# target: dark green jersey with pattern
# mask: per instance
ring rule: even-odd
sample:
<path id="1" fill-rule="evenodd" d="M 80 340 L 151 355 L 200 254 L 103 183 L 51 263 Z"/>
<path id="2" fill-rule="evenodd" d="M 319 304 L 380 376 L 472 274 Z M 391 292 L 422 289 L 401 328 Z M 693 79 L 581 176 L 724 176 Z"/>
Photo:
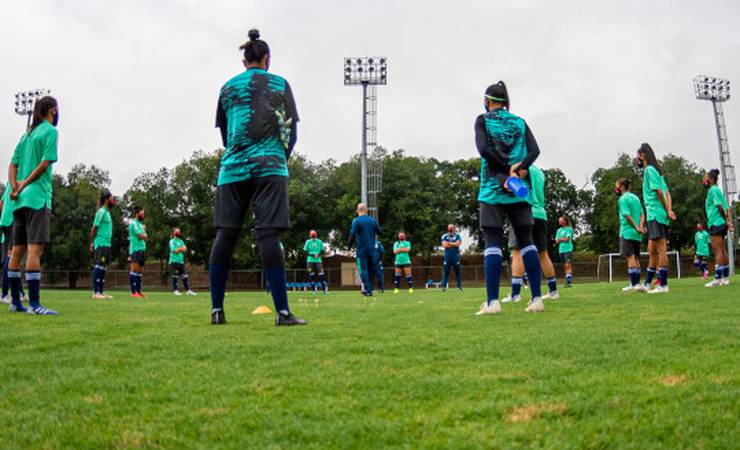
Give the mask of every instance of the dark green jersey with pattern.
<path id="1" fill-rule="evenodd" d="M 226 150 L 221 159 L 218 184 L 222 185 L 254 178 L 273 176 L 288 177 L 287 162 L 296 139 L 296 125 L 298 118 L 295 103 L 290 86 L 284 78 L 257 68 L 251 68 L 233 78 L 222 87 L 219 97 L 216 124 L 221 130 Z"/>

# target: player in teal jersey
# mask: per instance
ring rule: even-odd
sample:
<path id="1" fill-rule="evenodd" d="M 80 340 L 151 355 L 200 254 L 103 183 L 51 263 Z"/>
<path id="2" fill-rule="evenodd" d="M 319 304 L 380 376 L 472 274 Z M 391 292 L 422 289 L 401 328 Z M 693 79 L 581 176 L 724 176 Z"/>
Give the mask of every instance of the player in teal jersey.
<path id="1" fill-rule="evenodd" d="M 57 161 L 57 152 L 59 108 L 55 98 L 47 96 L 35 101 L 32 123 L 28 131 L 23 135 L 14 152 L 9 166 L 10 204 L 13 214 L 13 246 L 8 267 L 8 272 L 12 301 L 9 310 L 16 312 L 25 312 L 36 315 L 57 315 L 57 312 L 43 307 L 40 302 L 41 257 L 46 244 L 50 241 L 50 230 L 52 195 L 52 164 Z M 30 306 L 28 310 L 21 305 L 21 260 L 26 256 L 26 275 Z"/>
<path id="2" fill-rule="evenodd" d="M 8 266 L 12 244 L 12 234 L 13 212 L 10 196 L 11 188 L 7 183 L 5 191 L 0 202 L 0 239 L 2 259 L 2 297 L 0 297 L 0 303 L 11 304 L 10 288 L 10 284 L 8 276 Z M 26 302 L 27 298 L 21 285 L 21 301 Z"/>
<path id="3" fill-rule="evenodd" d="M 220 129 L 225 151 L 221 159 L 216 194 L 214 221 L 216 232 L 211 251 L 209 269 L 209 281 L 211 293 L 211 323 L 215 325 L 226 323 L 223 303 L 231 260 L 248 210 L 252 208 L 255 232 L 259 246 L 263 272 L 270 287 L 276 313 L 275 324 L 279 326 L 306 325 L 305 321 L 292 314 L 288 302 L 284 257 L 280 250 L 280 234 L 290 228 L 287 162 L 296 143 L 298 114 L 290 86 L 284 78 L 268 72 L 271 56 L 268 44 L 260 38 L 259 30 L 249 30 L 249 40 L 239 48 L 243 50 L 245 71 L 228 80 L 220 91 L 215 125 Z"/>
<path id="4" fill-rule="evenodd" d="M 709 228 L 710 241 L 712 249 L 715 255 L 715 279 L 705 285 L 707 287 L 714 287 L 724 285 L 729 285 L 729 276 L 730 272 L 729 259 L 729 255 L 727 249 L 726 237 L 728 232 L 732 233 L 733 227 L 732 214 L 726 198 L 717 184 L 720 172 L 716 169 L 712 169 L 706 173 L 703 179 L 704 186 L 708 188 L 705 204 L 705 210 L 707 217 L 707 224 Z"/>
<path id="5" fill-rule="evenodd" d="M 672 209 L 672 198 L 658 161 L 651 147 L 647 143 L 643 143 L 637 152 L 636 164 L 639 168 L 643 168 L 643 200 L 645 205 L 648 241 L 649 260 L 645 285 L 648 289 L 657 269 L 659 285 L 647 292 L 650 294 L 669 293 L 668 282 L 668 265 L 667 248 L 668 228 L 671 220 L 675 220 L 676 216 Z"/>
<path id="6" fill-rule="evenodd" d="M 129 258 L 131 267 L 130 274 L 130 279 L 131 297 L 138 298 L 143 298 L 142 289 L 143 268 L 145 264 L 146 258 L 145 254 L 148 237 L 144 223 L 145 215 L 144 208 L 135 205 L 133 210 L 134 214 L 129 223 Z"/>
<path id="7" fill-rule="evenodd" d="M 325 280 L 325 275 L 323 267 L 322 258 L 324 251 L 324 244 L 318 237 L 316 230 L 310 230 L 309 235 L 309 239 L 305 242 L 303 250 L 307 255 L 307 268 L 309 280 L 315 295 L 317 288 L 317 281 L 324 294 L 328 294 L 328 289 Z"/>
<path id="8" fill-rule="evenodd" d="M 642 234 L 645 233 L 645 217 L 639 198 L 631 192 L 631 180 L 622 177 L 615 183 L 614 192 L 618 197 L 618 211 L 620 227 L 619 233 L 621 254 L 627 259 L 630 282 L 630 286 L 623 288 L 623 292 L 644 292 L 645 288 L 640 282 L 640 266 L 639 261 L 642 238 Z"/>
<path id="9" fill-rule="evenodd" d="M 538 167 L 532 164 L 528 171 L 522 171 L 523 176 L 528 176 L 531 185 L 532 211 L 534 222 L 532 231 L 534 244 L 537 250 L 543 274 L 547 280 L 549 292 L 542 296 L 542 300 L 557 300 L 560 296 L 557 290 L 557 284 L 554 266 L 548 254 L 548 241 L 545 184 L 545 173 Z M 524 283 L 526 274 L 524 264 L 515 234 L 510 228 L 509 237 L 509 245 L 511 252 L 511 259 L 512 291 L 511 295 L 501 300 L 502 303 L 521 301 L 521 289 Z"/>
<path id="10" fill-rule="evenodd" d="M 573 233 L 573 229 L 568 218 L 563 216 L 558 219 L 558 221 L 560 228 L 556 231 L 555 242 L 557 244 L 560 257 L 560 261 L 563 266 L 565 273 L 566 287 L 571 287 L 573 279 L 573 269 L 572 262 L 574 246 L 573 243 L 574 238 Z"/>
<path id="11" fill-rule="evenodd" d="M 92 275 L 93 285 L 93 299 L 106 299 L 112 297 L 105 294 L 104 290 L 105 276 L 107 271 L 107 267 L 111 256 L 112 222 L 110 210 L 116 204 L 115 199 L 111 193 L 107 190 L 102 193 L 98 203 L 98 209 L 94 217 L 90 233 L 90 250 L 93 254 L 93 262 L 94 266 Z"/>
<path id="12" fill-rule="evenodd" d="M 411 244 L 406 238 L 405 232 L 401 231 L 398 235 L 398 241 L 393 244 L 393 251 L 395 255 L 395 259 L 394 264 L 395 268 L 394 285 L 394 295 L 399 292 L 402 274 L 405 276 L 407 283 L 409 293 L 413 294 L 413 280 L 411 268 L 411 259 L 410 255 L 411 249 Z"/>
<path id="13" fill-rule="evenodd" d="M 182 281 L 187 296 L 196 296 L 197 294 L 190 288 L 189 281 L 189 277 L 185 265 L 185 256 L 188 250 L 186 245 L 182 238 L 181 230 L 175 226 L 171 233 L 171 238 L 168 244 L 169 250 L 169 263 L 171 271 L 173 294 L 177 296 L 182 295 L 178 287 L 178 276 Z"/>
<path id="14" fill-rule="evenodd" d="M 531 283 L 532 299 L 525 312 L 544 312 L 544 306 L 541 296 L 541 269 L 536 247 L 533 242 L 532 234 L 533 222 L 531 192 L 525 192 L 529 188 L 527 180 L 523 179 L 524 173 L 540 154 L 539 147 L 527 123 L 522 118 L 510 113 L 510 98 L 505 84 L 500 81 L 486 88 L 484 96 L 485 113 L 477 116 L 475 126 L 475 145 L 481 157 L 480 187 L 478 196 L 480 225 L 485 239 L 484 261 L 487 298 L 476 315 L 501 313 L 501 306 L 498 298 L 503 255 L 502 248 L 505 219 L 510 221 L 520 247 L 526 273 Z"/>
<path id="15" fill-rule="evenodd" d="M 694 266 L 700 271 L 700 274 L 705 281 L 708 277 L 708 267 L 707 260 L 709 256 L 709 250 L 710 238 L 709 234 L 705 231 L 702 223 L 697 223 L 697 231 L 694 236 L 695 248 Z"/>

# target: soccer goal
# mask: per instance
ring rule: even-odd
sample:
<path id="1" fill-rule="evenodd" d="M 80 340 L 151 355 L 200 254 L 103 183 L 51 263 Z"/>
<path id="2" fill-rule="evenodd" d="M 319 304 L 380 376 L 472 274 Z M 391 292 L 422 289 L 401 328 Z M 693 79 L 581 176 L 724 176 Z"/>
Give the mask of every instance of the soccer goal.
<path id="1" fill-rule="evenodd" d="M 614 259 L 624 258 L 620 253 L 609 253 L 605 254 L 599 255 L 597 265 L 597 281 L 601 281 L 602 269 L 602 259 L 608 259 L 608 282 L 612 284 L 615 265 Z M 669 251 L 667 253 L 669 260 L 675 257 L 675 261 L 677 278 L 681 279 L 681 274 L 680 253 L 677 251 Z M 640 256 L 645 257 L 649 256 L 649 252 L 642 252 Z M 641 258 L 644 260 L 647 258 Z"/>

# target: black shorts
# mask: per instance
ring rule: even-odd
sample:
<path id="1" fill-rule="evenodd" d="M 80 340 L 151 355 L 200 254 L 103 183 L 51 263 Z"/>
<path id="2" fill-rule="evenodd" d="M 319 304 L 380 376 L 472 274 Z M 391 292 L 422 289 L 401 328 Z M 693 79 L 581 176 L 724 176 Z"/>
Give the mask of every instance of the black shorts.
<path id="1" fill-rule="evenodd" d="M 95 248 L 93 257 L 94 265 L 104 267 L 108 265 L 110 258 L 111 248 L 106 246 L 100 246 Z"/>
<path id="2" fill-rule="evenodd" d="M 564 264 L 564 263 L 568 263 L 572 261 L 573 252 L 565 252 L 559 254 L 560 256 L 560 262 Z"/>
<path id="3" fill-rule="evenodd" d="M 534 223 L 532 232 L 534 245 L 537 249 L 538 253 L 545 251 L 547 251 L 547 221 L 540 219 L 534 219 Z M 509 240 L 509 245 L 510 249 L 519 249 L 515 234 L 510 227 L 508 236 Z"/>
<path id="4" fill-rule="evenodd" d="M 309 272 L 316 274 L 320 274 L 324 272 L 323 265 L 321 262 L 310 262 L 308 263 L 307 264 L 307 268 Z"/>
<path id="5" fill-rule="evenodd" d="M 506 217 L 513 226 L 532 226 L 534 222 L 532 214 L 531 205 L 525 202 L 520 202 L 509 204 L 499 204 L 493 205 L 479 201 L 480 214 L 479 220 L 481 228 L 490 227 L 503 229 Z"/>
<path id="6" fill-rule="evenodd" d="M 143 251 L 134 251 L 130 256 L 131 262 L 134 263 L 138 263 L 142 268 L 145 264 L 146 259 L 145 252 Z"/>
<path id="7" fill-rule="evenodd" d="M 639 257 L 641 249 L 641 241 L 634 240 L 630 239 L 620 238 L 620 252 L 622 256 L 626 257 L 635 256 Z"/>
<path id="8" fill-rule="evenodd" d="M 703 262 L 705 258 L 708 258 L 708 255 L 695 255 L 695 261 L 702 262 Z"/>
<path id="9" fill-rule="evenodd" d="M 411 264 L 395 264 L 394 267 L 398 269 L 410 268 L 411 266 Z"/>
<path id="10" fill-rule="evenodd" d="M 216 194 L 214 221 L 214 226 L 218 228 L 241 228 L 251 204 L 253 208 L 255 229 L 269 229 L 286 230 L 290 228 L 290 219 L 288 193 L 288 178 L 280 176 L 270 176 L 241 181 L 218 186 Z"/>
<path id="11" fill-rule="evenodd" d="M 4 236 L 4 240 L 2 246 L 2 258 L 8 256 L 12 247 L 11 242 L 12 244 L 12 227 L 0 227 L 0 233 Z"/>
<path id="12" fill-rule="evenodd" d="M 13 246 L 24 246 L 30 244 L 44 244 L 50 242 L 50 227 L 51 213 L 49 208 L 35 209 L 24 207 L 14 211 L 13 240 Z"/>
<path id="13" fill-rule="evenodd" d="M 726 224 L 721 224 L 723 225 L 709 227 L 708 234 L 711 236 L 717 236 L 726 237 L 728 230 L 728 228 Z"/>
<path id="14" fill-rule="evenodd" d="M 668 226 L 657 221 L 652 220 L 647 222 L 648 240 L 654 240 L 667 239 L 668 235 Z"/>
<path id="15" fill-rule="evenodd" d="M 172 274 L 172 276 L 186 276 L 187 272 L 184 264 L 182 263 L 172 263 L 171 262 L 170 267 Z"/>

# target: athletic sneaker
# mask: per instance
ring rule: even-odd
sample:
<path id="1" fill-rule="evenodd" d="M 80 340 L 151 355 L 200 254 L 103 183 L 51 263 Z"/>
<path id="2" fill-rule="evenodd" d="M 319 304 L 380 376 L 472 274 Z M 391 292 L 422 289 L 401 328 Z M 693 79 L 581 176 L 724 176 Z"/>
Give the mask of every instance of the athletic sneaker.
<path id="1" fill-rule="evenodd" d="M 187 292 L 186 290 L 186 295 L 191 296 L 197 296 L 197 293 L 192 290 L 188 290 Z"/>
<path id="2" fill-rule="evenodd" d="M 649 287 L 643 284 L 638 284 L 634 289 L 635 292 L 646 293 L 649 289 Z"/>
<path id="3" fill-rule="evenodd" d="M 373 294 L 370 292 L 362 292 L 362 295 L 365 297 L 373 297 Z"/>
<path id="4" fill-rule="evenodd" d="M 43 306 L 39 306 L 35 308 L 28 308 L 26 312 L 31 315 L 56 315 L 60 314 L 56 311 L 42 307 Z"/>
<path id="5" fill-rule="evenodd" d="M 480 315 L 497 314 L 501 313 L 501 306 L 499 300 L 494 300 L 489 303 L 487 302 L 482 303 L 479 311 L 474 314 L 480 317 Z"/>
<path id="6" fill-rule="evenodd" d="M 508 296 L 502 299 L 501 302 L 502 303 L 519 302 L 522 300 L 521 295 L 516 295 L 518 296 Z"/>
<path id="7" fill-rule="evenodd" d="M 12 300 L 10 296 L 9 295 L 4 297 L 3 296 L 0 300 L 0 303 L 5 304 L 11 304 L 12 302 Z"/>
<path id="8" fill-rule="evenodd" d="M 393 293 L 396 294 L 398 294 L 400 292 L 398 288 L 394 288 L 394 289 Z"/>
<path id="9" fill-rule="evenodd" d="M 307 325 L 307 322 L 304 320 L 299 318 L 291 313 L 286 314 L 279 313 L 276 315 L 275 324 L 277 326 L 286 326 L 303 325 Z"/>
<path id="10" fill-rule="evenodd" d="M 669 291 L 669 287 L 667 286 L 663 286 L 657 285 L 656 287 L 648 291 L 647 290 L 647 294 L 657 294 L 668 293 Z"/>
<path id="11" fill-rule="evenodd" d="M 130 296 L 133 298 L 144 298 L 144 296 L 140 293 L 132 293 Z"/>
<path id="12" fill-rule="evenodd" d="M 730 285 L 730 279 L 728 278 L 722 278 L 720 281 L 721 285 L 726 286 Z"/>
<path id="13" fill-rule="evenodd" d="M 215 325 L 219 325 L 226 324 L 225 314 L 223 310 L 221 309 L 219 310 L 212 311 L 212 315 L 211 324 Z"/>
<path id="14" fill-rule="evenodd" d="M 719 279 L 715 279 L 705 284 L 704 286 L 708 288 L 721 286 L 722 284 L 721 280 Z"/>
<path id="15" fill-rule="evenodd" d="M 176 296 L 180 296 L 183 294 L 178 290 L 174 290 L 173 293 Z"/>
<path id="16" fill-rule="evenodd" d="M 559 292 L 557 291 L 552 291 L 547 294 L 546 294 L 541 297 L 543 301 L 546 300 L 556 300 L 560 298 Z"/>
<path id="17" fill-rule="evenodd" d="M 544 311 L 544 304 L 542 298 L 538 297 L 534 299 L 533 299 L 528 306 L 524 311 L 530 313 L 530 312 L 535 313 Z"/>
<path id="18" fill-rule="evenodd" d="M 707 279 L 709 275 L 708 271 L 704 271 L 702 275 L 702 279 L 705 280 Z"/>
<path id="19" fill-rule="evenodd" d="M 27 309 L 21 305 L 22 306 L 15 306 L 17 305 L 11 303 L 9 306 L 8 311 L 11 312 L 17 312 L 22 313 L 27 312 Z"/>
<path id="20" fill-rule="evenodd" d="M 107 297 L 105 295 L 98 293 L 94 294 L 93 294 L 92 298 L 95 299 L 106 299 Z"/>
<path id="21" fill-rule="evenodd" d="M 640 290 L 641 285 L 637 284 L 639 285 L 635 285 L 627 286 L 622 288 L 622 292 L 636 292 Z"/>

